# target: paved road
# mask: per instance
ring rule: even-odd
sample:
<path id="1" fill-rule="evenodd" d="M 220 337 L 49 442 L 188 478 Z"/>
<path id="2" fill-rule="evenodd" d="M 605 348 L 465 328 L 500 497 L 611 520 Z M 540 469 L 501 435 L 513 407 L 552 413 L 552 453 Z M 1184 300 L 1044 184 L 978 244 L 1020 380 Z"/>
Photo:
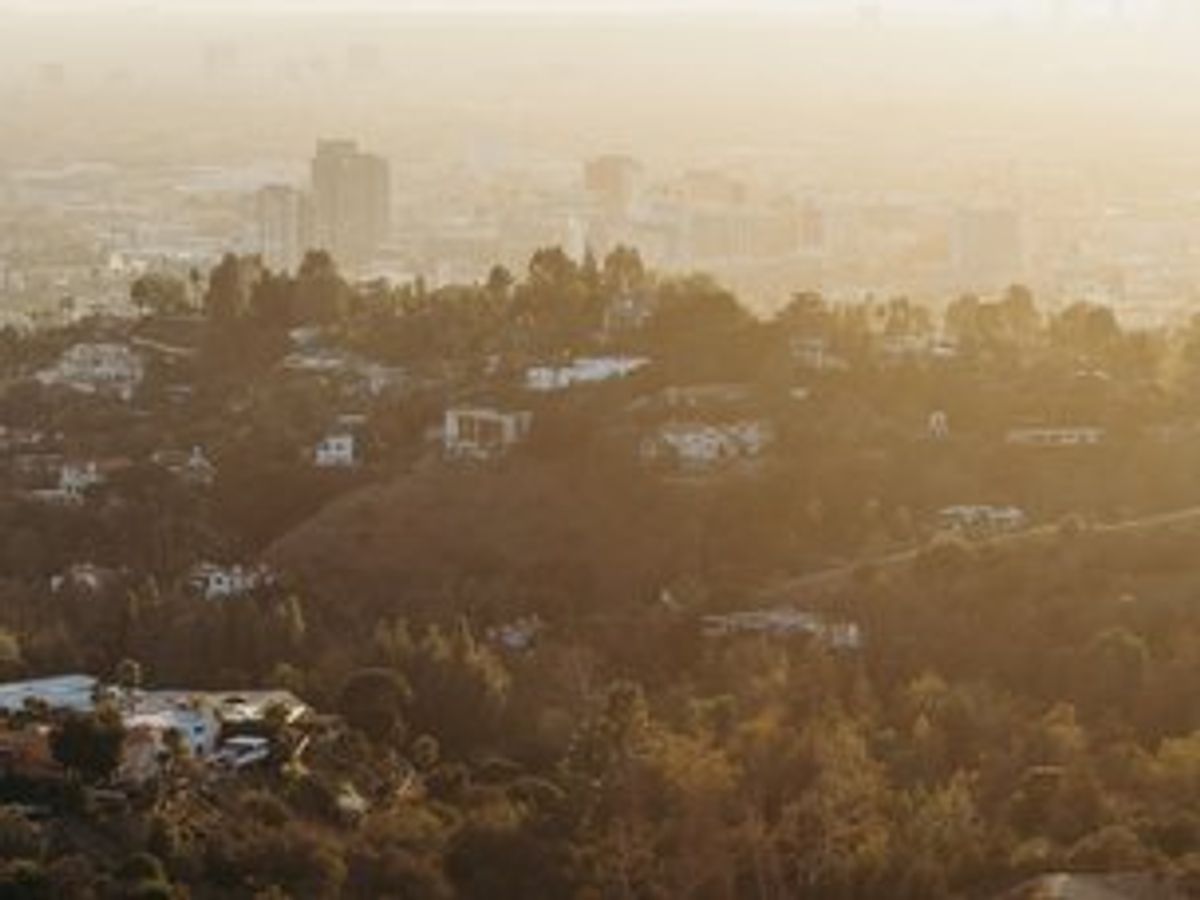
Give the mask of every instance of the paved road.
<path id="1" fill-rule="evenodd" d="M 911 564 L 926 546 L 917 546 L 778 581 L 765 587 L 758 595 L 761 602 L 768 604 L 781 604 L 801 601 L 811 592 L 843 587 L 851 581 L 855 572 L 865 568 L 878 570 Z M 1121 522 L 1089 525 L 1089 532 L 1095 534 L 1135 532 L 1182 524 L 1195 523 L 1200 524 L 1200 506 L 1191 506 L 1186 508 L 1134 518 Z M 1058 522 L 1038 525 L 1013 533 L 998 535 L 980 543 L 989 546 L 1006 546 L 1040 540 L 1057 535 L 1061 529 Z"/>

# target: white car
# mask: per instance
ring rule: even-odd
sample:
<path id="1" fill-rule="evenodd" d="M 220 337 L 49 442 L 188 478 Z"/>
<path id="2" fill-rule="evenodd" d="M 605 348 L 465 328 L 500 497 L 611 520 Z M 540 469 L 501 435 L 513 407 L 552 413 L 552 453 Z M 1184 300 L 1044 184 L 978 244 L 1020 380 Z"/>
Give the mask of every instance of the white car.
<path id="1" fill-rule="evenodd" d="M 213 757 L 215 764 L 232 769 L 240 769 L 264 762 L 270 757 L 271 750 L 270 741 L 266 738 L 250 736 L 237 736 L 224 741 Z"/>

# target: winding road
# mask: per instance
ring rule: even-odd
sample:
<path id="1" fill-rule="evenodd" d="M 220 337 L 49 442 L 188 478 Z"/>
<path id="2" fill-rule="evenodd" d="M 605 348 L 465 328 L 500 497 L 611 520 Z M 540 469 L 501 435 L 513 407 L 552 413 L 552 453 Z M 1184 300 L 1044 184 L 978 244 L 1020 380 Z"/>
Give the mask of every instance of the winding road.
<path id="1" fill-rule="evenodd" d="M 929 544 L 923 544 L 799 576 L 779 580 L 763 588 L 757 595 L 759 602 L 770 605 L 785 605 L 811 600 L 812 594 L 845 587 L 852 579 L 856 571 L 867 569 L 881 570 L 911 564 Z M 1109 534 L 1146 531 L 1164 527 L 1200 523 L 1200 504 L 1179 509 L 1137 517 L 1115 523 L 1090 523 L 1086 530 L 1092 534 Z M 977 543 L 982 546 L 1009 546 L 1053 537 L 1060 533 L 1060 522 L 1039 524 L 1016 532 L 998 535 Z"/>

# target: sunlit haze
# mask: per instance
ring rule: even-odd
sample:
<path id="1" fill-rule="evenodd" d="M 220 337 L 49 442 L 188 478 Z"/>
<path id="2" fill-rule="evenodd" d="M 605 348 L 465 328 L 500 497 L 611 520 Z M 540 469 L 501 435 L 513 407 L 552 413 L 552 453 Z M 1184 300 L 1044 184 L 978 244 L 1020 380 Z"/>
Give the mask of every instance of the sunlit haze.
<path id="1" fill-rule="evenodd" d="M 0 0 L 0 900 L 1199 900 L 1200 860 L 1200 0 Z"/>

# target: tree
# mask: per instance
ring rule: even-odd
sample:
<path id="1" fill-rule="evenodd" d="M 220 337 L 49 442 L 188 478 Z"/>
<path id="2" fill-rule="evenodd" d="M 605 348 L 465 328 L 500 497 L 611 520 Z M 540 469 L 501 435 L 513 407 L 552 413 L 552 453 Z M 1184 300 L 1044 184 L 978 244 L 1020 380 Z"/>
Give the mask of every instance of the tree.
<path id="1" fill-rule="evenodd" d="M 732 294 L 707 277 L 693 276 L 666 282 L 658 287 L 656 308 L 647 325 L 644 335 L 646 350 L 672 381 L 685 384 L 707 381 L 742 381 L 757 375 L 769 354 L 766 340 L 771 333 L 765 326 L 757 322 Z"/>
<path id="2" fill-rule="evenodd" d="M 1115 626 L 1098 633 L 1088 645 L 1084 660 L 1084 682 L 1080 688 L 1096 710 L 1116 708 L 1127 712 L 1141 693 L 1149 663 L 1149 652 L 1145 640 L 1125 627 Z"/>
<path id="3" fill-rule="evenodd" d="M 780 830 L 793 865 L 789 879 L 794 895 L 819 897 L 858 893 L 868 895 L 876 890 L 888 864 L 893 841 L 892 827 L 885 812 L 890 799 L 883 769 L 872 759 L 860 727 L 849 720 L 815 721 L 807 730 L 805 762 L 814 776 L 799 798 L 784 808 Z"/>
<path id="4" fill-rule="evenodd" d="M 476 642 L 464 622 L 447 637 L 439 629 L 431 628 L 403 663 L 403 669 L 414 694 L 410 714 L 413 726 L 420 731 L 437 735 L 439 743 L 450 754 L 461 754 L 476 749 L 496 735 L 507 694 L 508 675 L 498 658 L 486 647 Z"/>
<path id="5" fill-rule="evenodd" d="M 806 291 L 793 294 L 791 301 L 776 315 L 776 321 L 792 334 L 799 336 L 824 336 L 831 323 L 831 315 L 826 301 L 819 292 Z"/>
<path id="6" fill-rule="evenodd" d="M 1079 302 L 1068 307 L 1052 320 L 1050 330 L 1052 338 L 1062 347 L 1095 360 L 1103 361 L 1111 354 L 1122 336 L 1121 329 L 1111 308 L 1098 304 Z"/>
<path id="7" fill-rule="evenodd" d="M 904 797 L 900 816 L 899 855 L 906 869 L 905 886 L 912 895 L 923 897 L 946 896 L 969 880 L 984 859 L 986 834 L 967 776 L 959 773 L 943 786 L 932 790 L 920 790 Z"/>
<path id="8" fill-rule="evenodd" d="M 528 265 L 528 278 L 531 288 L 538 289 L 562 290 L 574 282 L 578 275 L 578 267 L 562 248 L 557 246 L 537 249 L 532 255 Z"/>
<path id="9" fill-rule="evenodd" d="M 140 312 L 159 316 L 180 315 L 186 313 L 190 310 L 187 287 L 183 281 L 172 275 L 161 273 L 148 273 L 137 278 L 130 286 L 130 299 Z"/>
<path id="10" fill-rule="evenodd" d="M 263 325 L 276 328 L 286 328 L 293 323 L 295 316 L 295 295 L 297 291 L 296 284 L 285 274 L 267 273 L 253 288 L 250 299 L 250 306 L 255 318 Z"/>
<path id="11" fill-rule="evenodd" d="M 228 323 L 237 318 L 241 313 L 243 305 L 243 295 L 241 265 L 238 258 L 233 253 L 227 253 L 210 273 L 208 287 L 204 301 L 205 311 L 211 321 L 218 323 Z"/>
<path id="12" fill-rule="evenodd" d="M 299 266 L 293 292 L 292 314 L 297 322 L 326 325 L 334 323 L 344 318 L 348 310 L 350 295 L 349 288 L 343 280 L 331 255 L 325 250 L 309 250 Z"/>
<path id="13" fill-rule="evenodd" d="M 603 265 L 603 284 L 608 291 L 620 294 L 639 289 L 644 286 L 646 279 L 646 270 L 639 253 L 635 248 L 618 245 L 605 258 Z"/>
<path id="14" fill-rule="evenodd" d="M 122 659 L 117 665 L 114 672 L 114 682 L 125 691 L 133 691 L 139 689 L 142 685 L 143 673 L 141 665 L 135 660 L 127 657 Z"/>
<path id="15" fill-rule="evenodd" d="M 99 782 L 108 779 L 119 765 L 124 734 L 124 728 L 115 709 L 105 707 L 91 713 L 70 713 L 51 733 L 50 744 L 53 757 L 59 764 L 88 781 Z"/>
<path id="16" fill-rule="evenodd" d="M 490 268 L 486 283 L 486 289 L 492 296 L 506 297 L 514 282 L 514 278 L 507 268 L 498 264 Z"/>
<path id="17" fill-rule="evenodd" d="M 403 710 L 412 695 L 409 686 L 397 671 L 385 668 L 366 668 L 352 673 L 343 686 L 339 698 L 339 707 L 348 724 L 361 731 L 373 740 L 381 741 L 396 737 L 403 722 Z"/>
<path id="18" fill-rule="evenodd" d="M 18 858 L 38 858 L 42 849 L 42 838 L 37 828 L 22 815 L 9 809 L 0 809 L 0 859 L 8 860 Z"/>
<path id="19" fill-rule="evenodd" d="M 446 870 L 461 900 L 526 900 L 537 897 L 567 897 L 572 895 L 570 872 L 561 847 L 542 841 L 520 829 L 469 826 L 457 835 L 447 854 Z"/>
<path id="20" fill-rule="evenodd" d="M 19 672 L 24 666 L 21 645 L 17 637 L 9 630 L 0 628 L 0 675 L 11 676 Z"/>

